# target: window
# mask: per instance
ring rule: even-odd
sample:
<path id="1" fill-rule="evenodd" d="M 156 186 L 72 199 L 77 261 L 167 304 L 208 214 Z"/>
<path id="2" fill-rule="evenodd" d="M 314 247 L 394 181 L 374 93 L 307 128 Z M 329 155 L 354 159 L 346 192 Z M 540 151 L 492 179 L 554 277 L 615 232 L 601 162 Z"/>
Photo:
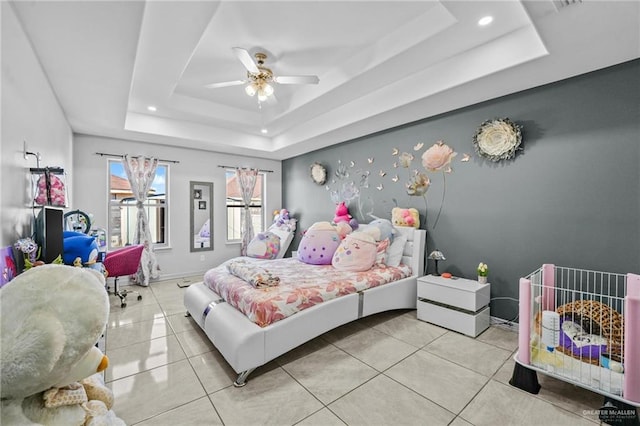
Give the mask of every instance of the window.
<path id="1" fill-rule="evenodd" d="M 136 201 L 134 197 L 121 160 L 109 160 L 108 164 L 109 172 L 109 191 L 108 234 L 109 248 L 118 248 L 133 244 L 134 235 L 137 223 L 137 212 Z M 149 191 L 147 201 L 143 204 L 149 221 L 149 226 L 154 247 L 163 247 L 168 246 L 168 185 L 169 165 L 158 163 L 154 180 Z"/>
<path id="2" fill-rule="evenodd" d="M 227 221 L 227 241 L 241 241 L 241 227 L 242 213 L 244 206 L 241 195 L 240 187 L 237 181 L 236 175 L 234 170 L 226 170 L 226 199 Z M 255 233 L 264 231 L 264 217 L 263 208 L 265 180 L 265 174 L 260 172 L 257 176 L 256 183 L 251 201 L 249 210 L 252 218 L 252 222 Z"/>

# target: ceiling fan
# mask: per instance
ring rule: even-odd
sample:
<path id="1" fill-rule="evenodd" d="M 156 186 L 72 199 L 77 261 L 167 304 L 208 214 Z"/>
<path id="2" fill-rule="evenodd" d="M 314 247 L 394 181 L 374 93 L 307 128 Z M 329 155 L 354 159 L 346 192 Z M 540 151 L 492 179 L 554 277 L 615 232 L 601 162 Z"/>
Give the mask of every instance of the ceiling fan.
<path id="1" fill-rule="evenodd" d="M 247 50 L 234 46 L 233 50 L 239 60 L 247 70 L 247 79 L 215 83 L 204 86 L 212 89 L 246 84 L 245 91 L 249 96 L 253 96 L 257 95 L 260 102 L 266 101 L 270 98 L 276 100 L 273 96 L 274 90 L 272 83 L 285 84 L 318 84 L 319 78 L 314 75 L 288 76 L 275 76 L 270 68 L 265 67 L 264 64 L 267 58 L 267 54 L 259 52 L 254 55 L 255 62 Z"/>

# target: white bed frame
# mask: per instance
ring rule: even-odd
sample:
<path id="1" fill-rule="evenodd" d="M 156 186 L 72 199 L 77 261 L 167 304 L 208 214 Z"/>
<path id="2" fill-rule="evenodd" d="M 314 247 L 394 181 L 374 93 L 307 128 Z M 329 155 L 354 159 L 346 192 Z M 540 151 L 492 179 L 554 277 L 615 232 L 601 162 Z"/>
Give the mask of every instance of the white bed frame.
<path id="1" fill-rule="evenodd" d="M 426 231 L 403 227 L 397 227 L 398 232 L 408 236 L 403 255 L 403 263 L 410 265 L 413 271 L 411 276 L 404 279 L 327 301 L 299 312 L 285 319 L 276 322 L 266 327 L 261 327 L 251 321 L 243 314 L 227 303 L 203 283 L 191 284 L 184 293 L 184 304 L 188 313 L 205 332 L 214 345 L 238 374 L 234 386 L 244 386 L 248 376 L 253 370 L 306 342 L 332 329 L 360 318 L 384 311 L 399 309 L 415 309 L 417 297 L 417 278 L 424 273 Z"/>

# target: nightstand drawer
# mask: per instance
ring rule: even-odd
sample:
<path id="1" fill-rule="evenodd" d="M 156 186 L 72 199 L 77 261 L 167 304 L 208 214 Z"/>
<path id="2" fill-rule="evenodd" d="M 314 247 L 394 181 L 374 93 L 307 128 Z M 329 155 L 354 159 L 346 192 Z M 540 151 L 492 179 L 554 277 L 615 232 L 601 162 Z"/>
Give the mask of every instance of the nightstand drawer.
<path id="1" fill-rule="evenodd" d="M 473 312 L 454 309 L 436 304 L 423 300 L 418 300 L 417 305 L 417 318 L 424 321 L 473 337 L 477 336 L 489 327 L 490 323 L 490 310 L 489 305 L 477 312 Z"/>
<path id="2" fill-rule="evenodd" d="M 479 311 L 490 303 L 490 284 L 480 284 L 476 281 L 461 278 L 455 279 L 448 279 L 437 276 L 428 275 L 417 279 L 417 297 L 421 299 L 432 301 L 473 312 Z"/>

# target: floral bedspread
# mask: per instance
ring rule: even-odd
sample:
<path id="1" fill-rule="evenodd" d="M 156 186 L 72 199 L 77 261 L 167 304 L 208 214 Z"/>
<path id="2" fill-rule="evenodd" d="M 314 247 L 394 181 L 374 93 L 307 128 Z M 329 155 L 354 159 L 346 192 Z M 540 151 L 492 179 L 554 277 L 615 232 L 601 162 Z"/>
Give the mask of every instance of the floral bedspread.
<path id="1" fill-rule="evenodd" d="M 269 260 L 250 258 L 242 258 L 280 278 L 280 284 L 272 287 L 256 288 L 245 281 L 229 273 L 225 263 L 233 261 L 233 259 L 207 271 L 204 277 L 205 284 L 219 295 L 228 303 L 243 313 L 253 322 L 263 327 L 320 303 L 342 296 L 402 279 L 411 275 L 411 268 L 407 265 L 402 264 L 398 267 L 375 267 L 365 272 L 352 272 L 335 269 L 332 265 L 310 265 L 293 258 Z"/>

